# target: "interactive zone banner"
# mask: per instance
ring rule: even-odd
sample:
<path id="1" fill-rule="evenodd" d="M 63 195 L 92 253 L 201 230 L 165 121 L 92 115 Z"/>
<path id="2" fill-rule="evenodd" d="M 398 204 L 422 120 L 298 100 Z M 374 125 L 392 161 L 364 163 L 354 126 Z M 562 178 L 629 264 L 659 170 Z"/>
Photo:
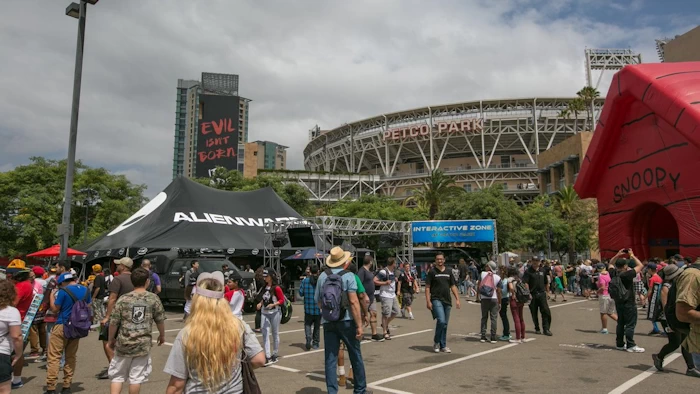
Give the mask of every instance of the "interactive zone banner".
<path id="1" fill-rule="evenodd" d="M 440 242 L 494 242 L 494 220 L 462 220 L 460 221 L 424 221 L 412 222 L 412 227 L 413 243 Z"/>

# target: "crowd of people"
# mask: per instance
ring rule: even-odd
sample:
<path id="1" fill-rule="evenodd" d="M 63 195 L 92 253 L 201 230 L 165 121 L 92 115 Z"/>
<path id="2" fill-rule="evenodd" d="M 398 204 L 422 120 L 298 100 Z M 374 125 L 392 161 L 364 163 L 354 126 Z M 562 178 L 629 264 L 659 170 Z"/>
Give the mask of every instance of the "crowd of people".
<path id="1" fill-rule="evenodd" d="M 601 334 L 607 334 L 608 318 L 617 321 L 615 348 L 632 353 L 645 352 L 634 340 L 639 313 L 646 311 L 655 335 L 665 335 L 668 343 L 651 356 L 655 367 L 663 371 L 665 358 L 680 347 L 690 376 L 699 377 L 700 349 L 700 264 L 677 255 L 668 260 L 640 261 L 631 249 L 622 249 L 610 261 L 585 260 L 564 267 L 560 262 L 535 259 L 522 263 L 511 262 L 499 266 L 492 261 L 482 265 L 463 261 L 448 269 L 444 255 L 438 252 L 425 278 L 425 303 L 436 323 L 432 348 L 435 353 L 451 353 L 446 340 L 452 305 L 460 310 L 462 298 L 481 305 L 480 342 L 507 341 L 518 344 L 525 342 L 524 306 L 529 305 L 536 334 L 552 335 L 552 318 L 548 303 L 567 295 L 598 299 L 601 319 Z M 92 328 L 99 330 L 108 366 L 95 378 L 111 380 L 110 392 L 117 394 L 127 382 L 131 393 L 137 393 L 152 373 L 151 346 L 164 344 L 166 314 L 159 298 L 160 279 L 145 259 L 137 269 L 129 257 L 115 260 L 115 275 L 94 264 L 93 274 L 80 284 L 68 262 L 16 271 L 11 280 L 0 281 L 0 393 L 21 388 L 25 345 L 20 327 L 36 294 L 45 295 L 27 337 L 31 348 L 27 358 L 46 363 L 46 394 L 70 393 L 79 344 Z M 256 383 L 251 370 L 278 362 L 280 341 L 279 330 L 286 297 L 279 284 L 279 277 L 273 270 L 261 269 L 255 303 L 259 318 L 255 330 L 241 320 L 245 296 L 238 272 L 225 266 L 215 273 L 199 272 L 199 264 L 194 260 L 183 281 L 186 298 L 185 326 L 178 334 L 163 371 L 171 376 L 166 393 L 240 393 Z M 366 393 L 367 383 L 360 344 L 365 338 L 365 327 L 370 329 L 369 339 L 379 342 L 392 340 L 391 322 L 398 317 L 415 320 L 412 307 L 422 288 L 412 265 L 389 258 L 379 267 L 369 254 L 363 257 L 359 270 L 350 252 L 333 247 L 323 267 L 310 264 L 297 292 L 304 301 L 305 350 L 320 349 L 322 329 L 327 392 L 338 393 L 337 361 L 342 346 L 348 353 L 354 374 L 354 393 Z M 154 324 L 159 334 L 155 342 L 151 336 Z M 262 335 L 262 345 L 254 334 L 258 328 Z M 507 314 L 510 307 L 514 336 Z M 503 331 L 498 336 L 499 319 Z"/>

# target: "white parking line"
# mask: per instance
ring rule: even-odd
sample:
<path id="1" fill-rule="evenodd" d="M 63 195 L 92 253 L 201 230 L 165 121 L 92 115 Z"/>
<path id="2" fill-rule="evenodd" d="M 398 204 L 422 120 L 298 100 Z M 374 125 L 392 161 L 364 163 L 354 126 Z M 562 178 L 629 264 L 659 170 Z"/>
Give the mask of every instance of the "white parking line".
<path id="1" fill-rule="evenodd" d="M 586 299 L 582 300 L 574 301 L 569 302 L 568 300 L 567 302 L 555 305 L 549 307 L 550 309 L 564 306 L 571 305 L 575 304 L 590 301 Z"/>
<path id="2" fill-rule="evenodd" d="M 304 376 L 311 377 L 320 378 L 325 380 L 325 375 L 321 374 L 312 373 L 308 373 Z"/>
<path id="3" fill-rule="evenodd" d="M 631 379 L 627 381 L 613 390 L 608 393 L 610 394 L 621 394 L 633 387 L 652 375 L 657 372 L 656 368 L 652 366 L 647 370 L 643 372 Z M 682 355 L 679 353 L 674 353 L 665 358 L 663 365 L 667 365 Z"/>
<path id="4" fill-rule="evenodd" d="M 407 377 L 430 371 L 447 366 L 471 359 L 480 357 L 492 353 L 504 350 L 519 345 L 517 344 L 509 344 L 470 355 L 434 365 L 424 368 L 391 377 L 368 384 L 368 387 L 375 388 L 382 390 L 384 388 L 378 388 L 377 386 Z"/>
<path id="5" fill-rule="evenodd" d="M 304 329 L 296 329 L 298 330 L 294 330 L 282 331 L 278 333 L 280 334 L 285 334 L 289 333 L 300 332 L 304 331 Z M 179 329 L 174 329 L 166 330 L 163 332 L 178 332 L 182 330 L 182 328 L 177 328 Z M 158 331 L 153 331 L 152 334 L 157 334 L 160 332 Z M 261 337 L 263 335 L 259 333 L 258 332 L 257 336 Z"/>
<path id="6" fill-rule="evenodd" d="M 296 353 L 290 355 L 280 356 L 280 359 L 286 359 L 306 355 L 322 352 L 326 349 L 322 348 L 321 349 L 303 352 Z M 431 331 L 433 331 L 433 328 L 424 330 L 413 332 L 397 335 L 392 336 L 392 339 L 400 338 L 402 337 L 414 335 Z M 371 340 L 366 340 L 359 343 L 364 344 L 375 342 Z"/>
<path id="7" fill-rule="evenodd" d="M 273 368 L 290 372 L 297 373 L 301 372 L 302 371 L 292 368 L 290 368 L 277 365 L 269 365 L 268 368 Z"/>

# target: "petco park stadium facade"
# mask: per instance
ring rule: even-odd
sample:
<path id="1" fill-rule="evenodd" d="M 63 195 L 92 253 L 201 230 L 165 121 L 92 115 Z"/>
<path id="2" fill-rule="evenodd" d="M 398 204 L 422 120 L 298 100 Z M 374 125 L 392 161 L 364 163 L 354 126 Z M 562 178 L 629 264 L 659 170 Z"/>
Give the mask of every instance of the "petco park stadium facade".
<path id="1" fill-rule="evenodd" d="M 521 202 L 529 202 L 539 194 L 536 155 L 574 134 L 590 129 L 587 111 L 567 116 L 561 113 L 574 98 L 526 98 L 522 99 L 488 100 L 431 106 L 381 115 L 343 125 L 328 131 L 312 130 L 312 139 L 304 150 L 305 169 L 318 173 L 295 179 L 310 191 L 314 200 L 326 201 L 368 193 L 380 193 L 400 199 L 408 197 L 423 181 L 433 169 L 440 169 L 455 180 L 457 185 L 471 191 L 498 185 L 502 186 L 506 194 Z M 602 99 L 596 101 L 594 113 L 598 113 L 603 103 Z"/>

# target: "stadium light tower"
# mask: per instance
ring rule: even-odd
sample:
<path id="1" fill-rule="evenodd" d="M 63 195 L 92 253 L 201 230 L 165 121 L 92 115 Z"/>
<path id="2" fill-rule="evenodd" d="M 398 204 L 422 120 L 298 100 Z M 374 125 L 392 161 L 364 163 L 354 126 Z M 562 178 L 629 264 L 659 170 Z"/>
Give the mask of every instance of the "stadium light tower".
<path id="1" fill-rule="evenodd" d="M 63 260 L 67 258 L 67 251 L 69 240 L 71 233 L 71 225 L 70 220 L 71 216 L 72 200 L 76 147 L 77 143 L 77 133 L 82 71 L 86 16 L 87 4 L 95 5 L 99 0 L 80 0 L 80 4 L 72 3 L 65 10 L 66 15 L 78 19 L 78 34 L 77 41 L 73 91 L 67 164 L 62 222 L 58 231 L 61 238 L 59 259 Z"/>
<path id="2" fill-rule="evenodd" d="M 635 52 L 630 49 L 593 49 L 585 48 L 587 86 L 593 87 L 597 90 L 604 74 L 607 71 L 618 71 L 627 65 L 633 65 L 642 63 L 641 53 Z M 593 71 L 599 71 L 600 73 L 594 87 L 593 83 Z M 591 107 L 593 125 L 595 125 L 596 119 L 595 111 Z"/>

